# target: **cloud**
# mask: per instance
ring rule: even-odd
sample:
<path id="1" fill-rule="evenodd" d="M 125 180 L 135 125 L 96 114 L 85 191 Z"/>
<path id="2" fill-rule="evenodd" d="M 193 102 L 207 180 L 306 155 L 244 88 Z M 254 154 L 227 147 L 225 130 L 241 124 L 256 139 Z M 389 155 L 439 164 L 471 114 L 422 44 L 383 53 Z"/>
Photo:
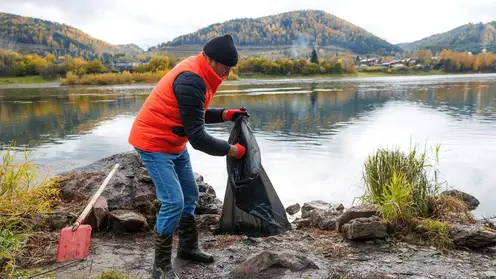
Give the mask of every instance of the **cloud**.
<path id="1" fill-rule="evenodd" d="M 496 0 L 475 0 L 471 1 L 461 0 L 411 0 L 407 1 L 381 0 L 370 1 L 362 0 L 336 0 L 332 1 L 310 0 L 254 0 L 246 1 L 218 0 L 161 1 L 155 0 L 95 0 L 77 1 L 55 0 L 1 0 L 0 10 L 6 12 L 56 21 L 74 26 L 95 37 L 115 44 L 126 43 L 135 43 L 145 48 L 170 40 L 177 36 L 194 31 L 202 27 L 236 18 L 257 17 L 302 9 L 317 9 L 326 11 L 363 28 L 392 43 L 397 43 L 417 40 L 432 34 L 447 31 L 469 22 L 486 22 L 496 20 L 496 15 L 487 12 L 496 10 Z"/>

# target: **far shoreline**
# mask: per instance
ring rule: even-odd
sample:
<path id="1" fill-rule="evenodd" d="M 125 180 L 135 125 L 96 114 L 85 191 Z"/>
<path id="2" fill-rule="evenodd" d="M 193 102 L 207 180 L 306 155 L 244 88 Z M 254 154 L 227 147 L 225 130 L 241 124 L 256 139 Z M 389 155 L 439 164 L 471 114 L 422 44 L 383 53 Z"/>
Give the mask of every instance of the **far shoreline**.
<path id="1" fill-rule="evenodd" d="M 422 72 L 396 73 L 370 72 L 359 72 L 351 74 L 328 74 L 306 75 L 277 75 L 253 74 L 239 75 L 239 79 L 225 81 L 223 85 L 243 83 L 243 81 L 273 81 L 292 79 L 302 80 L 323 79 L 356 79 L 373 78 L 396 77 L 404 77 L 451 76 L 466 76 L 489 75 L 496 74 L 496 73 L 477 73 L 473 72 L 461 73 L 448 73 L 441 71 L 424 71 Z M 61 80 L 51 79 L 44 79 L 38 76 L 27 76 L 23 77 L 0 77 L 0 89 L 33 88 L 47 88 L 62 87 L 66 88 L 89 87 L 137 85 L 152 85 L 157 83 L 159 81 L 149 82 L 115 83 L 116 84 L 88 84 L 68 85 L 62 84 Z"/>

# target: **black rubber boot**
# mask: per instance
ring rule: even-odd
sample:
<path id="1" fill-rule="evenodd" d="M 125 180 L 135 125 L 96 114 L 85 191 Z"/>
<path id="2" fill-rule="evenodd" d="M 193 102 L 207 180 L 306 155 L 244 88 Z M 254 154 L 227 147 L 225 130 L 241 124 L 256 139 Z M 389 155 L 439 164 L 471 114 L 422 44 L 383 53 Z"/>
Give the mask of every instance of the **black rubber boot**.
<path id="1" fill-rule="evenodd" d="M 213 255 L 205 252 L 200 249 L 198 243 L 198 235 L 196 221 L 195 216 L 191 217 L 182 217 L 180 221 L 177 229 L 179 236 L 179 242 L 177 252 L 177 257 L 186 260 L 194 261 L 204 263 L 212 263 L 214 259 Z"/>
<path id="2" fill-rule="evenodd" d="M 155 256 L 154 260 L 152 273 L 154 278 L 163 279 L 180 279 L 174 272 L 172 268 L 171 253 L 172 255 L 172 246 L 173 234 L 163 234 L 155 233 Z"/>

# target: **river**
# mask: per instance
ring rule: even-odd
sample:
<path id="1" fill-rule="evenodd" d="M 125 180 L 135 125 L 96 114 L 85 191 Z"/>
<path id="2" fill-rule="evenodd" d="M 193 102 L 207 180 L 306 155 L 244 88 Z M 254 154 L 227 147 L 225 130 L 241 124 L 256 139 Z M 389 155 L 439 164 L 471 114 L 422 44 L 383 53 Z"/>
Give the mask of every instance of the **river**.
<path id="1" fill-rule="evenodd" d="M 284 205 L 318 199 L 351 205 L 353 199 L 363 194 L 362 169 L 367 156 L 380 147 L 398 147 L 407 151 L 411 144 L 417 143 L 423 148 L 441 145 L 439 168 L 448 185 L 475 195 L 482 203 L 475 213 L 479 216 L 487 216 L 496 214 L 496 124 L 496 75 L 476 75 L 374 78 L 245 80 L 222 84 L 211 106 L 231 108 L 246 106 L 250 114 L 250 124 L 261 148 L 262 162 Z M 153 85 L 109 86 L 0 88 L 0 143 L 6 144 L 15 139 L 17 146 L 26 145 L 33 149 L 33 161 L 52 174 L 90 163 L 100 158 L 132 149 L 126 140 L 133 121 Z M 227 176 L 225 158 L 208 156 L 190 148 L 194 170 L 204 175 L 207 182 L 213 186 L 222 201 L 225 191 Z M 217 137 L 227 140 L 232 123 L 209 125 L 208 131 Z"/>

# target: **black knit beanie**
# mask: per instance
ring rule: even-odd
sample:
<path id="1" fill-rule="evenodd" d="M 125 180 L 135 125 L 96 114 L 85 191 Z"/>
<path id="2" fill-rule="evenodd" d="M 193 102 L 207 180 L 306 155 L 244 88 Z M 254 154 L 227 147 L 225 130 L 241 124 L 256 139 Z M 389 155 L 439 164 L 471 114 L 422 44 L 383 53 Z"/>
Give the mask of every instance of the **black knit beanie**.
<path id="1" fill-rule="evenodd" d="M 228 34 L 216 37 L 212 39 L 206 43 L 203 49 L 204 53 L 215 61 L 230 67 L 234 67 L 238 62 L 238 53 L 233 41 L 232 36 Z"/>

